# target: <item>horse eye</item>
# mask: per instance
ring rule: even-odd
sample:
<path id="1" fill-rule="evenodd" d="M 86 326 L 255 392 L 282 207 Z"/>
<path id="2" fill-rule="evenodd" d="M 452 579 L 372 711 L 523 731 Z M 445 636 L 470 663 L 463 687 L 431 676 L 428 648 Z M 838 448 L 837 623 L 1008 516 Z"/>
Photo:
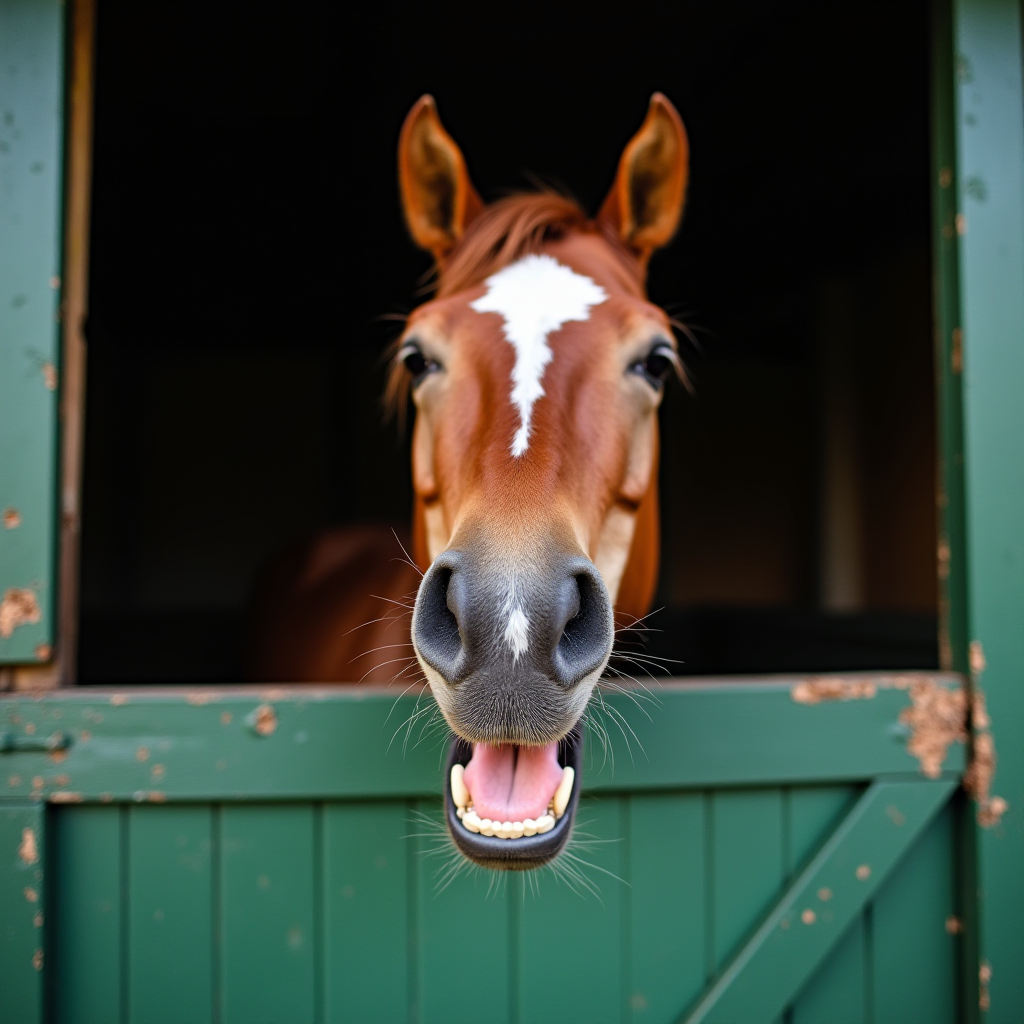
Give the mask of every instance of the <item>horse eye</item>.
<path id="1" fill-rule="evenodd" d="M 429 373 L 438 368 L 438 364 L 427 358 L 417 344 L 405 344 L 398 354 L 398 358 L 404 365 L 412 380 L 414 387 Z"/>
<path id="2" fill-rule="evenodd" d="M 655 389 L 660 389 L 673 371 L 677 365 L 677 357 L 674 350 L 665 341 L 657 344 L 650 350 L 645 358 L 633 365 L 632 369 L 644 377 Z"/>

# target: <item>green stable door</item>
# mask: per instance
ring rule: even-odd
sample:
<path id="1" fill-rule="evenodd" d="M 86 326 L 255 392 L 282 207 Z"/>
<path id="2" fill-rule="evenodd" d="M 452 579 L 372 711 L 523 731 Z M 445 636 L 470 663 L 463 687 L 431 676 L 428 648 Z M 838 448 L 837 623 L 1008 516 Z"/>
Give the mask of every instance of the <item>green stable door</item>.
<path id="1" fill-rule="evenodd" d="M 417 701 L 370 688 L 68 689 L 0 696 L 0 1024 L 304 1024 L 308 1022 L 720 1022 L 724 1024 L 897 1024 L 1024 1020 L 1024 169 L 1020 5 L 1014 0 L 958 0 L 933 8 L 932 144 L 943 626 L 950 672 L 667 682 L 645 717 L 618 694 L 604 698 L 632 724 L 632 760 L 618 744 L 615 767 L 589 744 L 577 840 L 556 867 L 530 876 L 492 876 L 454 860 L 440 823 L 440 741 L 402 731 Z M 54 637 L 58 326 L 65 9 L 57 0 L 0 0 L 0 507 L 16 509 L 25 526 L 0 532 L 0 661 L 11 664 L 47 660 Z"/>

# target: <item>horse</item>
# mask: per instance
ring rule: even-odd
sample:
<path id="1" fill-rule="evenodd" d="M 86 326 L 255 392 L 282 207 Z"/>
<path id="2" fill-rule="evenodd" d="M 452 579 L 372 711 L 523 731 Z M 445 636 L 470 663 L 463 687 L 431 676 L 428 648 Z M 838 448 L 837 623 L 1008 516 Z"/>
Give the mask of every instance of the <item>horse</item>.
<path id="1" fill-rule="evenodd" d="M 475 863 L 499 870 L 529 870 L 555 859 L 570 836 L 581 785 L 582 717 L 612 654 L 616 622 L 641 620 L 654 598 L 659 554 L 657 413 L 669 376 L 683 373 L 669 318 L 645 296 L 646 269 L 652 253 L 672 239 L 682 215 L 688 176 L 688 139 L 678 112 L 663 94 L 654 94 L 641 127 L 621 153 L 615 180 L 595 219 L 565 196 L 548 192 L 512 195 L 485 205 L 469 178 L 464 155 L 444 127 L 429 94 L 413 105 L 400 131 L 398 173 L 404 216 L 413 240 L 435 259 L 436 293 L 409 316 L 393 350 L 388 390 L 395 402 L 413 402 L 412 473 L 414 500 L 409 558 L 395 559 L 396 537 L 372 528 L 329 532 L 294 550 L 267 578 L 257 632 L 256 677 L 331 682 L 353 677 L 376 654 L 363 677 L 370 682 L 393 679 L 391 651 L 411 650 L 408 665 L 420 669 L 451 732 L 444 791 L 445 822 L 458 850 Z M 382 598 L 397 614 L 377 613 Z"/>

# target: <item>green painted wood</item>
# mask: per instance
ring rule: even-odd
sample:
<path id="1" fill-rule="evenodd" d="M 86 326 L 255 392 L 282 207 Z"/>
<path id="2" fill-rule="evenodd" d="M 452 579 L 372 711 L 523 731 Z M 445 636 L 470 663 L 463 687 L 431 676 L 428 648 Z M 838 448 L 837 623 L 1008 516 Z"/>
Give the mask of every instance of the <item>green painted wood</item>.
<path id="1" fill-rule="evenodd" d="M 956 50 L 953 40 L 952 0 L 933 0 L 931 23 L 931 125 L 933 295 L 938 456 L 937 477 L 939 615 L 940 619 L 940 664 L 966 674 L 969 670 L 969 627 L 963 388 L 963 324 L 960 300 L 959 237 L 957 227 L 959 184 L 956 129 Z M 978 967 L 980 961 L 978 901 L 977 830 L 963 807 L 961 827 L 956 830 L 960 867 L 958 878 L 964 933 L 960 945 L 960 1011 L 964 1024 L 972 1024 L 980 1019 Z"/>
<path id="2" fill-rule="evenodd" d="M 512 934 L 514 881 L 507 875 L 496 875 L 452 859 L 452 843 L 446 836 L 438 801 L 421 801 L 417 806 L 407 834 L 416 835 L 414 912 L 416 923 L 415 966 L 419 1019 L 425 1024 L 474 1024 L 482 1018 L 500 1024 L 511 1021 L 513 955 Z M 453 878 L 448 875 L 450 867 L 459 868 Z"/>
<path id="3" fill-rule="evenodd" d="M 997 827 L 981 829 L 978 838 L 978 890 L 980 894 L 980 956 L 990 968 L 988 1019 L 996 1023 L 1024 1020 L 1024 893 L 1024 686 L 1024 486 L 1024 410 L 1020 398 L 1024 384 L 1024 88 L 1022 84 L 1021 13 L 1019 0 L 953 0 L 953 44 L 957 82 L 955 93 L 956 193 L 963 231 L 958 236 L 964 358 L 963 399 L 966 475 L 967 564 L 968 568 L 966 619 L 971 640 L 979 642 L 987 667 L 979 681 L 985 690 L 999 762 L 991 793 L 1008 801 L 1009 809 Z"/>
<path id="4" fill-rule="evenodd" d="M 865 931 L 863 919 L 858 916 L 799 993 L 786 1024 L 871 1024 L 867 1003 L 867 978 L 865 958 Z"/>
<path id="5" fill-rule="evenodd" d="M 872 921 L 872 1024 L 903 1024 L 914 1019 L 934 1024 L 951 1024 L 958 1018 L 955 938 L 946 926 L 955 909 L 953 855 L 954 843 L 952 810 L 948 806 L 931 823 L 879 891 L 874 902 Z"/>
<path id="6" fill-rule="evenodd" d="M 57 397 L 59 275 L 61 271 L 60 225 L 62 172 L 64 7 L 60 0 L 0 0 L 0 468 L 0 510 L 14 510 L 19 525 L 0 530 L 0 600 L 21 595 L 27 614 L 0 632 L 0 662 L 47 660 L 54 637 Z"/>
<path id="7" fill-rule="evenodd" d="M 14 806 L 0 804 L 0 1021 L 17 1021 L 26 1024 L 43 1024 L 43 923 L 45 911 L 44 862 L 46 842 L 44 808 L 39 804 Z"/>
<path id="8" fill-rule="evenodd" d="M 711 898 L 713 913 L 710 969 L 717 975 L 742 940 L 763 916 L 778 895 L 785 878 L 784 852 L 785 848 L 782 793 L 778 790 L 746 791 L 715 793 L 712 798 L 710 847 Z"/>
<path id="9" fill-rule="evenodd" d="M 411 812 L 404 802 L 327 805 L 323 821 L 324 979 L 326 1024 L 373 1024 L 404 1020 L 411 1014 L 409 938 L 411 934 L 409 879 L 414 848 L 410 837 Z"/>
<path id="10" fill-rule="evenodd" d="M 414 701 L 374 687 L 285 688 L 194 691 L 184 688 L 106 693 L 65 690 L 36 697 L 0 696 L 0 724 L 21 737 L 30 726 L 36 737 L 63 732 L 73 741 L 59 770 L 45 752 L 11 751 L 0 763 L 11 796 L 49 795 L 55 790 L 69 790 L 85 799 L 147 800 L 151 792 L 165 800 L 323 799 L 424 796 L 439 793 L 438 748 L 388 745 L 397 726 L 412 709 Z M 606 696 L 632 724 L 647 756 L 619 757 L 614 772 L 599 762 L 584 769 L 584 787 L 596 792 L 763 783 L 858 781 L 884 774 L 919 773 L 918 761 L 906 751 L 907 733 L 897 718 L 910 703 L 906 686 L 912 674 L 894 676 L 863 675 L 878 687 L 874 698 L 806 704 L 795 702 L 792 693 L 800 679 L 743 682 L 666 682 L 658 689 L 659 706 L 649 721 L 626 696 Z M 277 727 L 266 736 L 253 728 L 255 710 L 265 703 L 273 708 Z M 955 743 L 948 752 L 944 768 L 955 773 L 964 769 L 964 748 Z M 928 676 L 949 689 L 960 686 L 959 676 Z"/>
<path id="11" fill-rule="evenodd" d="M 278 805 L 224 806 L 220 816 L 220 913 L 222 941 L 219 950 L 222 1024 L 306 1024 L 315 1020 L 315 961 L 314 807 L 307 805 Z"/>
<path id="12" fill-rule="evenodd" d="M 956 779 L 912 782 L 880 781 L 873 783 L 807 867 L 799 875 L 730 964 L 686 1017 L 688 1024 L 743 1021 L 747 1024 L 774 1021 L 822 962 L 911 845 L 949 799 L 957 784 Z M 829 899 L 822 899 L 822 890 L 828 890 Z"/>
<path id="13" fill-rule="evenodd" d="M 575 835 L 557 863 L 534 880 L 539 894 L 525 893 L 517 942 L 519 1020 L 524 1024 L 579 1020 L 594 1024 L 622 1021 L 625 1000 L 622 949 L 628 888 L 625 880 L 624 799 L 605 796 L 580 800 Z M 578 877 L 559 879 L 551 877 L 555 870 L 578 872 Z M 585 983 L 566 983 L 566 979 L 585 979 Z"/>
<path id="14" fill-rule="evenodd" d="M 115 807 L 63 807 L 54 817 L 52 833 L 54 875 L 52 948 L 57 983 L 52 987 L 58 1024 L 109 1024 L 120 1021 L 124 978 L 123 961 L 126 951 L 123 923 L 123 888 L 125 880 L 122 867 L 124 809 Z"/>
<path id="15" fill-rule="evenodd" d="M 128 810 L 127 850 L 128 858 L 128 958 L 127 1019 L 132 1024 L 202 1024 L 213 1020 L 212 850 L 212 815 L 210 807 L 175 806 L 171 807 L 133 807 Z"/>
<path id="16" fill-rule="evenodd" d="M 801 991 L 792 1007 L 788 1024 L 866 1024 L 864 944 L 863 924 L 857 919 Z M 851 787 L 814 787 L 794 790 L 790 795 L 790 857 L 788 872 L 791 878 L 795 869 L 801 868 L 828 838 L 859 796 L 858 791 Z"/>
<path id="17" fill-rule="evenodd" d="M 705 873 L 705 800 L 701 794 L 640 794 L 630 799 L 628 817 L 629 889 L 628 996 L 629 1019 L 637 1024 L 666 1024 L 677 1019 L 681 1009 L 696 1000 L 705 982 Z"/>

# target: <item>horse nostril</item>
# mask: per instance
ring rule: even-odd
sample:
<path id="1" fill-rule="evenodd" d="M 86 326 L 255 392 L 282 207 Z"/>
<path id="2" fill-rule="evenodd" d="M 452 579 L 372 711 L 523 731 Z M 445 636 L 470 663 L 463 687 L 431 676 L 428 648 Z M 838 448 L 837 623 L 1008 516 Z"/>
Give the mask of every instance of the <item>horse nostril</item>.
<path id="1" fill-rule="evenodd" d="M 581 559 L 573 568 L 574 572 L 561 588 L 559 615 L 561 629 L 552 659 L 555 678 L 565 685 L 574 685 L 603 666 L 610 653 L 613 636 L 611 603 L 606 589 L 595 567 Z"/>
<path id="2" fill-rule="evenodd" d="M 449 683 L 457 682 L 468 674 L 468 660 L 460 627 L 460 606 L 463 595 L 457 553 L 450 551 L 436 561 L 423 579 L 416 599 L 413 623 L 413 637 L 418 654 Z"/>

